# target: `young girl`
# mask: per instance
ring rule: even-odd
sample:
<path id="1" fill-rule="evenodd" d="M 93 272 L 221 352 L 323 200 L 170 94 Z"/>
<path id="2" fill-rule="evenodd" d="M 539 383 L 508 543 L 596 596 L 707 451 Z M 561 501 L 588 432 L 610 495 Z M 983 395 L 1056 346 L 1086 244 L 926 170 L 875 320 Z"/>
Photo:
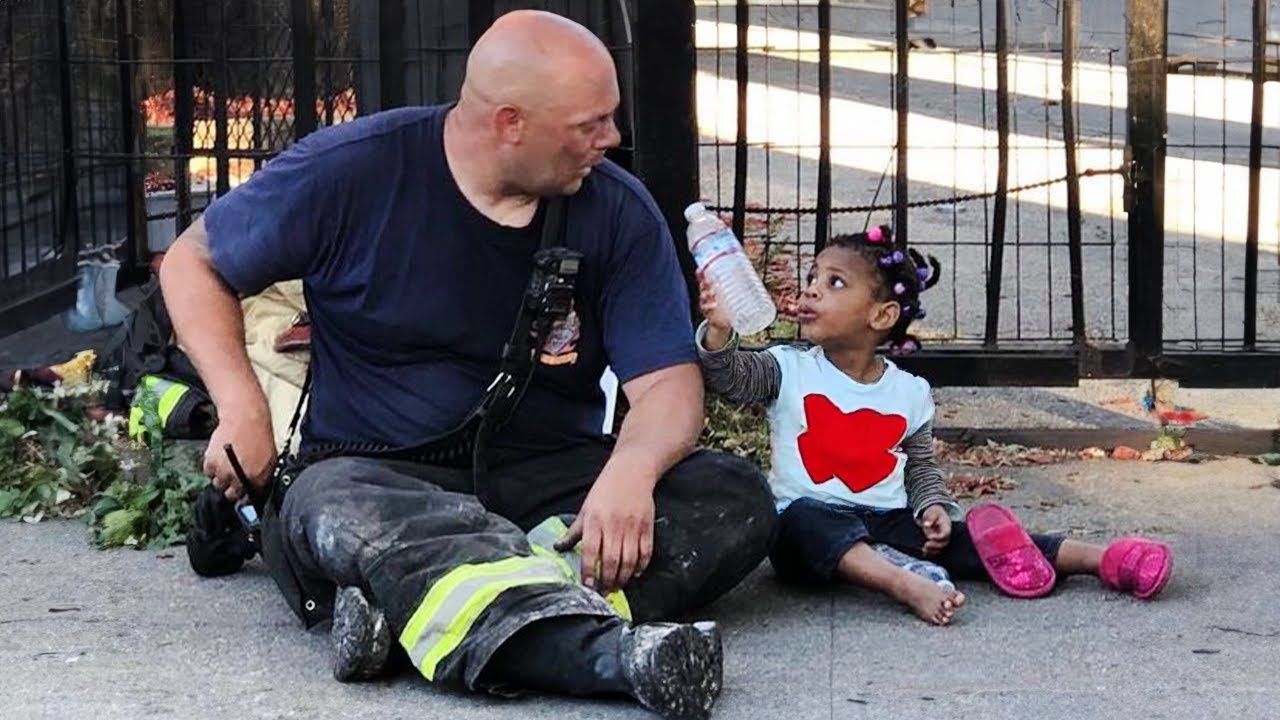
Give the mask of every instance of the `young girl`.
<path id="1" fill-rule="evenodd" d="M 1057 574 L 1096 574 L 1109 586 L 1147 600 L 1160 592 L 1169 578 L 1173 561 L 1167 545 L 1138 538 L 1122 538 L 1105 547 L 1047 535 L 1028 535 L 1010 511 L 994 503 L 973 508 L 966 517 L 948 491 L 932 451 L 934 406 L 928 383 L 876 354 L 885 343 L 893 356 L 916 350 L 920 342 L 907 331 L 912 320 L 925 317 L 919 295 L 938 280 L 940 263 L 896 242 L 887 226 L 864 233 L 835 237 L 817 257 L 797 307 L 801 336 L 813 344 L 811 349 L 782 345 L 759 352 L 741 350 L 711 287 L 703 282 L 701 304 L 705 319 L 697 336 L 707 387 L 733 402 L 767 404 L 772 446 L 771 481 L 781 516 L 778 537 L 769 559 L 782 579 L 795 582 L 849 582 L 886 593 L 932 624 L 947 625 L 965 602 L 964 594 L 903 569 L 872 549 L 879 542 L 916 557 L 926 557 L 946 569 L 956 580 L 988 579 L 1013 597 L 1038 597 L 1052 590 Z"/>

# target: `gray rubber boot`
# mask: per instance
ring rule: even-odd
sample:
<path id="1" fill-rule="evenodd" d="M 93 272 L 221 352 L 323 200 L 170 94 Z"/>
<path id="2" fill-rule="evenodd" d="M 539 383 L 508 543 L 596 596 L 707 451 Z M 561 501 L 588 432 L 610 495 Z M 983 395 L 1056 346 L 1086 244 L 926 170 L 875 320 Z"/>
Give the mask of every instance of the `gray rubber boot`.
<path id="1" fill-rule="evenodd" d="M 709 717 L 711 709 L 722 688 L 723 676 L 723 652 L 720 632 L 714 622 L 701 622 L 693 624 L 651 623 L 624 629 L 621 644 L 623 668 L 632 689 L 632 695 L 645 707 L 669 720 L 702 720 Z"/>
<path id="2" fill-rule="evenodd" d="M 369 603 L 358 587 L 344 587 L 339 590 L 335 598 L 332 625 L 330 633 L 333 649 L 333 675 L 338 681 L 347 682 L 372 679 L 382 674 L 386 667 L 391 644 L 390 630 L 382 611 Z"/>

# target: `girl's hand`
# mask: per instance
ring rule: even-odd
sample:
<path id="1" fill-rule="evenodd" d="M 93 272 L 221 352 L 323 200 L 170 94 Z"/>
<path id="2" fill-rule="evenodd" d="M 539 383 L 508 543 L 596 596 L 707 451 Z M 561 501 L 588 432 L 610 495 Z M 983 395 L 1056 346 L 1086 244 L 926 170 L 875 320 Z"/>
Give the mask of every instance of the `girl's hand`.
<path id="1" fill-rule="evenodd" d="M 715 290 L 703 275 L 699 275 L 700 299 L 700 308 L 703 315 L 708 324 L 708 329 L 704 339 L 705 349 L 713 352 L 724 348 L 732 336 L 732 328 L 726 311 L 719 304 Z"/>
<path id="2" fill-rule="evenodd" d="M 951 535 L 952 527 L 950 518 L 942 505 L 932 505 L 924 511 L 918 521 L 927 539 L 922 549 L 926 555 L 935 555 L 941 552 L 949 542 Z"/>

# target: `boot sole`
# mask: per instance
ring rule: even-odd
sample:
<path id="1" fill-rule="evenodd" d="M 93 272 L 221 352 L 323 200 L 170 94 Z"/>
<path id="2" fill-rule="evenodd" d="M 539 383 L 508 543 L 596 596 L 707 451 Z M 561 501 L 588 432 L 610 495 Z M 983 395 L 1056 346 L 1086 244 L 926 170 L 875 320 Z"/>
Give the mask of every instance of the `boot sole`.
<path id="1" fill-rule="evenodd" d="M 656 645 L 645 653 L 650 661 L 633 675 L 633 684 L 636 697 L 645 707 L 669 720 L 706 720 L 722 688 L 723 670 L 723 656 L 720 632 L 714 623 L 704 622 L 691 625 L 684 625 L 655 640 Z"/>
<path id="2" fill-rule="evenodd" d="M 366 680 L 379 676 L 386 668 L 391 641 L 390 632 L 383 614 L 371 607 L 358 588 L 349 587 L 340 589 L 335 598 L 333 621 L 330 633 L 333 650 L 333 675 L 336 680 L 343 682 Z"/>

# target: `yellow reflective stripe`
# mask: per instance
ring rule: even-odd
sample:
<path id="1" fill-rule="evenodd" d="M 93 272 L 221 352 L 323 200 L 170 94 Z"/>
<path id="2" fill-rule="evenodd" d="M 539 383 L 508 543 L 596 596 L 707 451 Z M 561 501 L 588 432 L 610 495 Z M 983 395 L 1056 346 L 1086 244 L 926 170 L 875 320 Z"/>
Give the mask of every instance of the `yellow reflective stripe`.
<path id="1" fill-rule="evenodd" d="M 135 395 L 129 418 L 129 437 L 136 439 L 140 438 L 145 429 L 145 418 L 146 408 L 141 404 L 146 391 L 157 398 L 156 409 L 162 427 L 167 424 L 169 416 L 189 389 L 186 385 L 148 374 L 141 379 L 139 391 Z"/>
<path id="2" fill-rule="evenodd" d="M 531 548 L 536 555 L 556 562 L 567 579 L 575 584 L 579 583 L 580 579 L 577 575 L 573 566 L 559 554 L 554 551 L 541 546 L 537 544 L 531 544 Z"/>
<path id="3" fill-rule="evenodd" d="M 490 563 L 461 565 L 435 582 L 401 634 L 400 642 L 425 678 L 433 681 L 437 664 L 461 643 L 478 617 L 502 592 L 517 587 L 536 584 L 568 584 L 560 565 L 540 557 L 514 557 Z"/>
<path id="4" fill-rule="evenodd" d="M 604 597 L 606 601 L 620 617 L 628 622 L 632 621 L 633 617 L 629 602 L 622 590 L 617 590 Z"/>
<path id="5" fill-rule="evenodd" d="M 552 516 L 547 518 L 527 533 L 527 538 L 532 545 L 543 547 L 554 551 L 555 543 L 568 531 L 568 527 L 559 516 Z"/>
<path id="6" fill-rule="evenodd" d="M 170 415 L 181 399 L 190 390 L 187 386 L 176 383 L 169 383 L 170 387 L 166 388 L 160 397 L 158 405 L 158 410 L 162 425 L 167 423 Z"/>
<path id="7" fill-rule="evenodd" d="M 140 439 L 142 433 L 144 429 L 144 410 L 139 406 L 135 405 L 130 409 L 128 434 L 130 438 L 135 440 Z"/>
<path id="8" fill-rule="evenodd" d="M 555 542 L 567 532 L 568 527 L 559 516 L 551 516 L 527 533 L 527 537 L 535 553 L 549 557 L 553 556 L 565 565 L 571 579 L 577 584 L 581 584 L 581 561 L 580 544 L 569 551 L 558 553 L 554 550 Z M 627 621 L 631 621 L 633 617 L 629 603 L 623 591 L 618 590 L 606 595 L 605 599 L 618 615 Z M 573 557 L 574 561 L 570 562 L 569 557 Z"/>

